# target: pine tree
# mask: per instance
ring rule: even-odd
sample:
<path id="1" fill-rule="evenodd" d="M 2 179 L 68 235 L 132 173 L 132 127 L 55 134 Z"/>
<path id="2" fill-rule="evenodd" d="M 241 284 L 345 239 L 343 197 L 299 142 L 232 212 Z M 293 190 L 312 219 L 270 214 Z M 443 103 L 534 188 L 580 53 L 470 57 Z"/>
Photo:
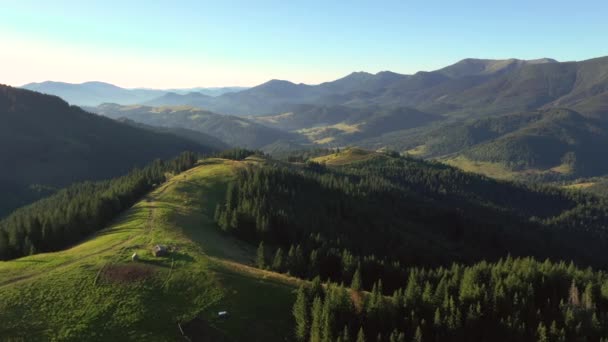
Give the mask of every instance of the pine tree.
<path id="1" fill-rule="evenodd" d="M 537 342 L 548 342 L 547 331 L 546 327 L 545 326 L 542 322 L 540 322 L 537 328 Z"/>
<path id="2" fill-rule="evenodd" d="M 592 282 L 588 283 L 584 290 L 583 295 L 582 304 L 585 309 L 590 310 L 594 309 L 595 305 L 593 284 L 591 283 Z"/>
<path id="3" fill-rule="evenodd" d="M 350 342 L 350 337 L 349 330 L 347 325 L 345 325 L 342 334 L 342 340 L 346 342 Z"/>
<path id="4" fill-rule="evenodd" d="M 414 339 L 413 337 L 413 342 L 423 342 L 423 338 L 422 331 L 420 326 L 418 326 L 415 332 Z"/>
<path id="5" fill-rule="evenodd" d="M 362 281 L 361 276 L 360 267 L 358 267 L 354 274 L 352 278 L 351 287 L 350 285 L 351 289 L 352 289 L 356 291 L 360 291 L 362 286 Z"/>
<path id="6" fill-rule="evenodd" d="M 266 266 L 266 262 L 264 244 L 262 240 L 259 245 L 257 251 L 256 263 L 258 268 L 264 269 Z"/>
<path id="7" fill-rule="evenodd" d="M 312 320 L 310 332 L 310 342 L 321 342 L 322 332 L 322 321 L 323 309 L 322 302 L 320 297 L 315 297 L 313 301 L 311 318 Z"/>
<path id="8" fill-rule="evenodd" d="M 295 332 L 296 339 L 299 341 L 304 341 L 306 340 L 309 324 L 308 301 L 306 290 L 302 284 L 298 290 L 296 301 L 293 308 L 293 314 L 295 321 L 296 325 Z"/>
<path id="9" fill-rule="evenodd" d="M 577 307 L 581 305 L 580 300 L 579 291 L 576 285 L 575 280 L 572 280 L 571 286 L 569 292 L 569 304 L 573 306 Z"/>
<path id="10" fill-rule="evenodd" d="M 330 299 L 326 298 L 323 306 L 322 321 L 322 342 L 333 342 L 333 334 L 332 330 L 333 330 L 334 319 L 332 309 L 330 305 Z"/>
<path id="11" fill-rule="evenodd" d="M 272 269 L 278 272 L 282 272 L 283 270 L 283 252 L 281 248 L 278 248 L 275 254 L 272 265 Z"/>
<path id="12" fill-rule="evenodd" d="M 364 331 L 362 326 L 358 331 L 357 338 L 356 342 L 365 342 L 365 336 Z"/>

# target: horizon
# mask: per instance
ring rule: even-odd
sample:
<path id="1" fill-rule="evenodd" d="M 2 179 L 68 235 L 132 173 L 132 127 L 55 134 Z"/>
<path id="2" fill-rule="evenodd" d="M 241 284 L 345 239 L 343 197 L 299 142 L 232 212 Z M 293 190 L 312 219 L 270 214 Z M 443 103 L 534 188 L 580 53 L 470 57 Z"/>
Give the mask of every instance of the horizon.
<path id="1" fill-rule="evenodd" d="M 322 81 L 317 83 L 310 83 L 296 82 L 291 80 L 278 78 L 270 79 L 257 84 L 249 85 L 225 85 L 205 87 L 206 86 L 199 86 L 171 88 L 134 87 L 128 87 L 102 80 L 89 80 L 81 82 L 68 82 L 60 80 L 49 80 L 29 82 L 19 85 L 7 84 L 18 88 L 34 84 L 53 83 L 60 83 L 74 85 L 80 85 L 88 83 L 101 83 L 131 90 L 153 90 L 166 91 L 170 92 L 174 90 L 192 90 L 196 93 L 196 89 L 210 89 L 233 88 L 243 88 L 248 89 L 273 81 L 284 81 L 296 84 L 314 86 L 330 82 L 336 81 L 357 73 L 364 73 L 372 75 L 376 75 L 385 72 L 389 72 L 401 75 L 413 75 L 420 72 L 430 72 L 454 65 L 468 59 L 479 60 L 488 60 L 495 61 L 514 60 L 529 61 L 545 59 L 550 59 L 558 63 L 582 62 L 588 60 L 608 57 L 608 55 L 604 56 L 597 56 L 582 60 L 571 60 L 563 61 L 548 57 L 543 57 L 532 59 L 510 58 L 497 59 L 481 58 L 475 58 L 471 57 L 459 60 L 455 62 L 438 68 L 433 70 L 421 70 L 408 74 L 398 72 L 391 70 L 382 70 L 375 72 L 369 72 L 364 70 L 354 71 L 336 78 Z"/>
<path id="2" fill-rule="evenodd" d="M 3 76 L 1 82 L 13 86 L 50 81 L 73 83 L 99 81 L 127 88 L 171 89 L 223 87 L 250 87 L 275 79 L 312 85 L 338 79 L 357 70 L 374 73 L 386 70 L 402 74 L 436 70 L 466 58 L 493 59 L 529 59 L 551 58 L 561 61 L 578 61 L 608 55 L 604 35 L 608 28 L 603 16 L 608 4 L 593 0 L 574 8 L 567 2 L 541 1 L 530 3 L 518 0 L 507 4 L 488 4 L 477 0 L 464 3 L 410 2 L 388 1 L 379 7 L 363 0 L 347 5 L 314 1 L 304 4 L 289 4 L 273 1 L 254 4 L 236 0 L 228 4 L 203 4 L 193 1 L 147 3 L 110 1 L 82 3 L 70 0 L 63 0 L 48 4 L 28 0 L 4 5 L 0 18 L 0 38 L 8 48 L 0 57 L 0 65 L 11 66 L 0 70 Z"/>

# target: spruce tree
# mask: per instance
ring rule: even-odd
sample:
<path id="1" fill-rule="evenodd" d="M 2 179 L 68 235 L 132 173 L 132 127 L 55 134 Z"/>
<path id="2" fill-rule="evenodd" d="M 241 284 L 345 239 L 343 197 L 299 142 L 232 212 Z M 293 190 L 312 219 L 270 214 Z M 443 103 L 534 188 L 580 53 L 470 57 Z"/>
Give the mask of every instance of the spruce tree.
<path id="1" fill-rule="evenodd" d="M 281 272 L 283 271 L 283 252 L 281 248 L 278 248 L 275 254 L 272 265 L 272 268 L 274 271 Z"/>
<path id="2" fill-rule="evenodd" d="M 313 301 L 311 317 L 312 324 L 311 322 L 310 337 L 310 342 L 322 342 L 322 323 L 323 307 L 322 302 L 320 297 L 315 297 Z"/>
<path id="3" fill-rule="evenodd" d="M 537 328 L 537 342 L 548 342 L 547 331 L 546 327 L 545 326 L 542 322 L 540 322 Z"/>
<path id="4" fill-rule="evenodd" d="M 305 287 L 301 285 L 298 290 L 296 301 L 293 308 L 293 315 L 296 323 L 295 332 L 296 339 L 299 341 L 306 341 L 308 331 L 310 322 L 309 321 L 308 304 L 308 300 Z"/>
<path id="5" fill-rule="evenodd" d="M 262 240 L 259 245 L 257 251 L 256 263 L 258 268 L 264 269 L 266 266 L 266 262 L 264 244 Z"/>
<path id="6" fill-rule="evenodd" d="M 329 297 L 326 297 L 323 307 L 322 320 L 322 342 L 333 342 L 333 329 L 334 319 Z"/>
<path id="7" fill-rule="evenodd" d="M 422 331 L 420 326 L 418 326 L 415 332 L 414 339 L 413 337 L 413 342 L 423 342 L 423 336 Z"/>
<path id="8" fill-rule="evenodd" d="M 352 289 L 356 291 L 360 291 L 362 286 L 362 281 L 361 276 L 360 267 L 358 267 L 354 274 L 352 278 L 351 287 L 350 285 L 351 289 Z"/>
<path id="9" fill-rule="evenodd" d="M 364 342 L 366 341 L 364 331 L 362 326 L 358 331 L 357 338 L 356 342 Z"/>

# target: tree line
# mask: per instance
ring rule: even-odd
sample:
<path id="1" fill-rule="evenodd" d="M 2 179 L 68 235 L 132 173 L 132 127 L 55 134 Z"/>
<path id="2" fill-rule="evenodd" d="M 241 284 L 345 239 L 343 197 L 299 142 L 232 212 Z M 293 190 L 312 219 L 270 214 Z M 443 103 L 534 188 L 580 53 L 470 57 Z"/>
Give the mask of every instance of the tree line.
<path id="1" fill-rule="evenodd" d="M 198 154 L 186 152 L 171 161 L 156 160 L 142 169 L 134 169 L 126 175 L 106 181 L 77 183 L 62 190 L 49 197 L 17 210 L 0 222 L 0 261 L 42 252 L 57 251 L 80 241 L 91 234 L 105 227 L 119 214 L 130 207 L 144 195 L 162 183 L 173 174 L 181 172 L 194 166 L 198 159 Z"/>

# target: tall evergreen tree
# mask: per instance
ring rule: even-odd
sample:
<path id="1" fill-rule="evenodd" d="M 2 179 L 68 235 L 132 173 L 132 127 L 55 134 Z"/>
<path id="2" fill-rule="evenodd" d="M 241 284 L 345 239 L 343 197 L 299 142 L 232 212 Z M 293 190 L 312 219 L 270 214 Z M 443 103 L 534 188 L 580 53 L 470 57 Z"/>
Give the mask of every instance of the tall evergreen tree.
<path id="1" fill-rule="evenodd" d="M 322 336 L 323 306 L 322 301 L 320 297 L 315 297 L 312 305 L 311 320 L 312 320 L 310 332 L 310 342 L 322 342 Z"/>
<path id="2" fill-rule="evenodd" d="M 357 338 L 356 342 L 365 342 L 366 340 L 364 332 L 363 327 L 360 327 L 359 332 L 358 330 Z"/>
<path id="3" fill-rule="evenodd" d="M 351 286 L 350 286 L 353 290 L 357 291 L 361 290 L 362 286 L 362 282 L 361 275 L 360 267 L 358 267 L 355 272 L 352 279 Z"/>
<path id="4" fill-rule="evenodd" d="M 266 266 L 266 258 L 265 253 L 264 242 L 263 241 L 259 243 L 259 244 L 256 255 L 256 263 L 258 268 L 264 269 Z"/>
<path id="5" fill-rule="evenodd" d="M 295 332 L 296 339 L 299 341 L 306 341 L 309 329 L 310 322 L 308 310 L 308 300 L 305 287 L 301 285 L 298 290 L 296 301 L 293 308 L 293 315 L 296 323 Z"/>

